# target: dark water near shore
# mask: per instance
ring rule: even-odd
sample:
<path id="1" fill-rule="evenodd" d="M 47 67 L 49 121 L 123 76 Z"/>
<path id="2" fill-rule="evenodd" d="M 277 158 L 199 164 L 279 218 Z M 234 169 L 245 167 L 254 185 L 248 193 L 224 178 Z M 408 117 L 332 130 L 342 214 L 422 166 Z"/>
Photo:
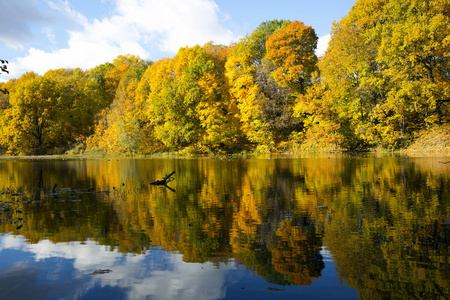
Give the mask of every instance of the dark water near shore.
<path id="1" fill-rule="evenodd" d="M 364 157 L 325 157 L 320 158 L 236 159 L 106 159 L 0 160 L 0 299 L 303 299 L 448 299 L 450 295 L 450 165 L 450 158 Z M 173 171 L 177 172 L 168 187 L 148 185 Z"/>

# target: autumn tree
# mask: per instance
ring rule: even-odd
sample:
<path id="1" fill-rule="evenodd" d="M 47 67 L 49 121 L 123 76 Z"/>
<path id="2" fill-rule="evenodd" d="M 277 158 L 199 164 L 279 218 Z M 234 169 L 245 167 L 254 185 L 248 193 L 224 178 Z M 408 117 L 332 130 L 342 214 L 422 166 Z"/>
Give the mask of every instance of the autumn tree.
<path id="1" fill-rule="evenodd" d="M 9 151 L 13 153 L 32 154 L 44 154 L 51 146 L 51 142 L 48 138 L 48 134 L 56 125 L 52 118 L 57 114 L 56 110 L 58 93 L 55 81 L 39 76 L 35 76 L 34 78 L 24 82 L 18 86 L 12 94 L 10 99 L 11 107 L 8 111 L 6 118 L 8 123 L 7 128 L 9 144 Z"/>
<path id="2" fill-rule="evenodd" d="M 87 137 L 93 133 L 94 125 L 94 117 L 96 113 L 108 105 L 108 100 L 102 97 L 101 90 L 97 81 L 88 76 L 80 69 L 70 70 L 61 69 L 57 70 L 51 70 L 45 73 L 43 77 L 56 81 L 61 94 L 60 93 L 56 108 L 63 113 L 59 116 L 61 129 L 58 134 L 69 143 L 72 143 L 84 141 Z"/>
<path id="3" fill-rule="evenodd" d="M 198 128 L 198 122 L 189 122 L 189 118 L 194 118 L 192 106 L 188 114 L 189 106 L 184 104 L 184 99 L 177 90 L 177 78 L 181 75 L 174 72 L 172 59 L 165 59 L 155 63 L 148 71 L 153 75 L 146 76 L 149 80 L 150 92 L 146 101 L 148 105 L 147 115 L 155 129 L 154 133 L 156 138 L 164 144 L 167 149 L 179 149 L 194 141 L 196 135 L 194 127 Z M 188 100 L 195 101 L 192 97 Z"/>
<path id="4" fill-rule="evenodd" d="M 267 39 L 266 45 L 267 49 L 267 58 L 273 62 L 274 67 L 269 73 L 271 77 L 277 83 L 278 87 L 273 83 L 270 85 L 278 91 L 285 91 L 283 98 L 275 102 L 274 107 L 282 108 L 282 114 L 275 114 L 278 126 L 276 128 L 278 132 L 284 132 L 291 142 L 295 140 L 298 135 L 302 133 L 304 126 L 304 119 L 293 111 L 296 98 L 305 94 L 307 87 L 312 85 L 312 74 L 317 68 L 317 58 L 314 51 L 317 47 L 317 37 L 313 28 L 299 21 L 294 21 L 279 29 Z M 276 94 L 270 93 L 269 98 L 276 99 Z"/>
<path id="5" fill-rule="evenodd" d="M 277 104 L 270 104 L 272 99 L 268 97 L 268 91 L 274 88 L 266 88 L 273 83 L 267 74 L 271 71 L 271 63 L 265 59 L 267 53 L 266 46 L 266 41 L 268 37 L 276 31 L 279 27 L 286 26 L 287 22 L 275 20 L 274 21 L 264 22 L 259 25 L 251 35 L 244 38 L 234 46 L 226 64 L 226 75 L 230 83 L 230 92 L 236 103 L 239 110 L 239 115 L 241 122 L 241 127 L 249 142 L 256 146 L 263 151 L 267 151 L 274 150 L 277 143 L 275 122 L 271 122 L 271 118 L 275 119 L 281 115 L 277 114 L 266 113 Z M 283 98 L 282 92 L 276 99 Z"/>
<path id="6" fill-rule="evenodd" d="M 374 113 L 373 118 L 380 118 L 379 113 L 388 115 L 380 122 L 399 138 L 404 139 L 412 132 L 438 124 L 449 121 L 448 115 L 450 111 L 448 105 L 441 105 L 443 100 L 450 99 L 450 59 L 448 53 L 450 45 L 450 29 L 448 25 L 450 21 L 450 2 L 446 0 L 431 0 L 427 1 L 411 0 L 401 0 L 388 2 L 383 10 L 383 18 L 384 24 L 380 24 L 370 31 L 371 39 L 380 42 L 378 53 L 377 62 L 385 67 L 382 71 L 384 78 L 389 78 L 390 88 L 385 102 L 377 108 L 378 115 Z M 375 134 L 384 135 L 378 129 Z"/>
<path id="7" fill-rule="evenodd" d="M 151 151 L 158 151 L 167 150 L 154 129 L 161 125 L 158 121 L 156 121 L 159 116 L 164 114 L 164 110 L 157 109 L 157 104 L 159 99 L 163 99 L 171 93 L 170 83 L 172 79 L 169 73 L 169 69 L 170 59 L 166 59 L 162 60 L 158 60 L 145 71 L 137 88 L 135 100 L 139 106 L 145 108 L 141 111 L 143 123 L 145 126 L 144 136 L 147 137 L 148 145 Z M 161 108 L 166 109 L 163 105 Z"/>
<path id="8" fill-rule="evenodd" d="M 142 150 L 142 112 L 145 108 L 137 106 L 135 100 L 137 87 L 146 69 L 152 62 L 144 60 L 137 56 L 131 55 L 120 55 L 110 63 L 98 66 L 89 72 L 90 76 L 95 78 L 100 84 L 102 92 L 105 96 L 105 100 L 108 105 L 105 109 L 100 112 L 97 119 L 95 134 L 88 139 L 88 148 L 97 147 L 108 153 L 135 153 Z"/>
<path id="9" fill-rule="evenodd" d="M 31 73 L 27 73 L 15 81 L 10 91 L 9 104 L 2 117 L 2 140 L 7 146 L 9 152 L 15 154 L 48 154 L 62 152 L 70 148 L 77 142 L 83 140 L 93 132 L 93 115 L 104 106 L 102 99 L 98 94 L 99 90 L 98 85 L 94 80 L 88 79 L 80 69 L 72 70 L 58 69 L 60 70 L 51 70 L 42 76 Z"/>
<path id="10" fill-rule="evenodd" d="M 109 82 L 108 81 L 106 76 L 111 70 L 115 68 L 115 66 L 111 63 L 107 62 L 107 63 L 99 65 L 93 68 L 88 72 L 88 76 L 91 78 L 95 79 L 98 83 L 103 96 L 108 103 L 110 103 L 113 101 L 115 94 L 115 87 Z"/>
<path id="11" fill-rule="evenodd" d="M 148 69 L 144 75 L 139 97 L 147 104 L 147 116 L 153 127 L 153 133 L 156 139 L 162 143 L 166 148 L 180 150 L 188 147 L 198 152 L 226 150 L 235 148 L 240 135 L 236 117 L 236 108 L 229 95 L 223 71 L 228 51 L 226 47 L 215 46 L 210 43 L 202 47 L 198 46 L 181 48 L 173 59 L 160 60 Z"/>
<path id="12" fill-rule="evenodd" d="M 317 37 L 313 29 L 298 21 L 292 22 L 275 20 L 261 23 L 253 33 L 240 41 L 234 48 L 228 60 L 226 73 L 230 83 L 230 91 L 238 105 L 242 127 L 249 141 L 261 151 L 273 151 L 286 148 L 289 144 L 292 134 L 303 130 L 303 123 L 293 115 L 294 103 L 297 93 L 303 94 L 311 80 L 311 72 L 315 70 L 317 59 L 314 53 L 317 43 Z"/>
<path id="13" fill-rule="evenodd" d="M 288 87 L 301 94 L 305 93 L 306 86 L 311 85 L 311 73 L 317 69 L 317 58 L 315 54 L 318 39 L 312 26 L 305 26 L 303 22 L 295 21 L 290 23 L 267 38 L 266 44 L 267 50 L 267 57 L 273 61 L 277 68 L 272 74 L 275 80 L 282 86 Z"/>
<path id="14" fill-rule="evenodd" d="M 394 148 L 403 146 L 411 137 L 414 132 L 428 128 L 436 123 L 449 122 L 444 112 L 449 109 L 441 100 L 449 98 L 448 57 L 445 53 L 449 43 L 448 38 L 448 1 L 426 1 L 404 0 L 393 1 L 381 0 L 358 0 L 347 16 L 334 25 L 327 51 L 319 63 L 321 88 L 314 91 L 323 91 L 312 98 L 308 96 L 299 99 L 298 113 L 317 114 L 314 110 L 304 110 L 312 101 L 325 108 L 326 114 L 319 118 L 324 121 L 330 120 L 334 123 L 332 133 L 343 149 L 356 150 L 369 146 L 380 145 Z"/>
<path id="15" fill-rule="evenodd" d="M 199 118 L 204 132 L 201 143 L 207 149 L 214 152 L 221 151 L 231 151 L 239 148 L 244 137 L 240 129 L 236 102 L 232 100 L 229 90 L 228 80 L 225 75 L 225 65 L 232 47 L 230 47 L 208 43 L 202 47 L 207 54 L 208 60 L 211 61 L 214 67 L 199 80 L 199 84 L 202 89 L 203 97 L 197 109 Z"/>
<path id="16" fill-rule="evenodd" d="M 369 115 L 377 104 L 385 99 L 386 93 L 385 86 L 386 82 L 380 74 L 381 65 L 376 62 L 376 58 L 378 45 L 375 41 L 371 41 L 366 38 L 365 33 L 369 28 L 373 28 L 379 21 L 381 17 L 381 11 L 386 1 L 377 0 L 375 1 L 357 1 L 347 17 L 333 25 L 332 36 L 327 51 L 319 63 L 321 79 L 320 81 L 323 86 L 323 94 L 317 98 L 327 113 L 320 118 L 323 125 L 329 124 L 333 129 L 330 133 L 335 136 L 334 140 L 339 142 L 339 146 L 348 150 L 359 150 L 367 146 L 367 131 L 366 126 L 370 124 Z"/>

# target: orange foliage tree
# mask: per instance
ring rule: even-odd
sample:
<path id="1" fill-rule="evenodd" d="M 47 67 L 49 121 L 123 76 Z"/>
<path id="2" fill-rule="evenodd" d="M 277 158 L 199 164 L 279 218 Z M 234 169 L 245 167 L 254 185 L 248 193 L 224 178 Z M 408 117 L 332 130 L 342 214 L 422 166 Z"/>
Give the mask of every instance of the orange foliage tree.
<path id="1" fill-rule="evenodd" d="M 303 94 L 307 85 L 311 85 L 311 73 L 317 69 L 317 57 L 315 53 L 318 38 L 314 30 L 311 26 L 306 26 L 303 22 L 297 21 L 293 21 L 288 24 L 268 37 L 266 44 L 267 50 L 267 57 L 273 61 L 278 68 L 272 74 L 275 80 L 282 86 L 286 86 L 299 93 Z"/>

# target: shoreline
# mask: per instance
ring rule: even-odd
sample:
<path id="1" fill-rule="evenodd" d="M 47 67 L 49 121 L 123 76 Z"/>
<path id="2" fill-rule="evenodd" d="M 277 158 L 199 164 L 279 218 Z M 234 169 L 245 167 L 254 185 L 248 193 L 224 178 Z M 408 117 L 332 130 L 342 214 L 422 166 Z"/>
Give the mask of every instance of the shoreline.
<path id="1" fill-rule="evenodd" d="M 450 150 L 444 150 L 440 149 L 436 150 L 413 150 L 401 149 L 396 151 L 382 150 L 378 150 L 359 152 L 329 151 L 303 151 L 276 153 L 249 153 L 247 152 L 231 154 L 188 154 L 173 152 L 168 152 L 145 155 L 131 155 L 127 154 L 123 155 L 113 154 L 74 154 L 40 155 L 21 155 L 17 156 L 9 155 L 0 155 L 0 160 L 57 160 L 80 159 L 209 159 L 246 159 L 250 158 L 254 159 L 283 158 L 319 158 L 323 157 L 327 158 L 334 157 L 406 157 L 450 157 Z"/>

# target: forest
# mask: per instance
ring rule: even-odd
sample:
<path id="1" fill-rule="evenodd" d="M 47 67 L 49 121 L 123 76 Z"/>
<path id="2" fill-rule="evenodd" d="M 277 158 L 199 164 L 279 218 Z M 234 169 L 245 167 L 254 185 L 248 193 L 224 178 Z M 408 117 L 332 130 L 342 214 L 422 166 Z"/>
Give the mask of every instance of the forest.
<path id="1" fill-rule="evenodd" d="M 276 20 L 262 22 L 251 34 L 230 45 L 207 44 L 181 48 L 174 57 L 151 62 L 131 54 L 124 55 L 89 70 L 73 69 L 51 70 L 42 75 L 30 72 L 0 85 L 0 154 L 14 155 L 71 154 L 93 153 L 130 155 L 169 152 L 218 154 L 251 151 L 262 153 L 325 149 L 343 151 L 361 151 L 375 149 L 401 149 L 409 146 L 425 134 L 437 136 L 443 133 L 450 145 L 450 0 L 357 0 L 347 16 L 334 23 L 327 51 L 321 58 L 315 55 L 318 38 L 313 28 L 300 21 Z"/>

